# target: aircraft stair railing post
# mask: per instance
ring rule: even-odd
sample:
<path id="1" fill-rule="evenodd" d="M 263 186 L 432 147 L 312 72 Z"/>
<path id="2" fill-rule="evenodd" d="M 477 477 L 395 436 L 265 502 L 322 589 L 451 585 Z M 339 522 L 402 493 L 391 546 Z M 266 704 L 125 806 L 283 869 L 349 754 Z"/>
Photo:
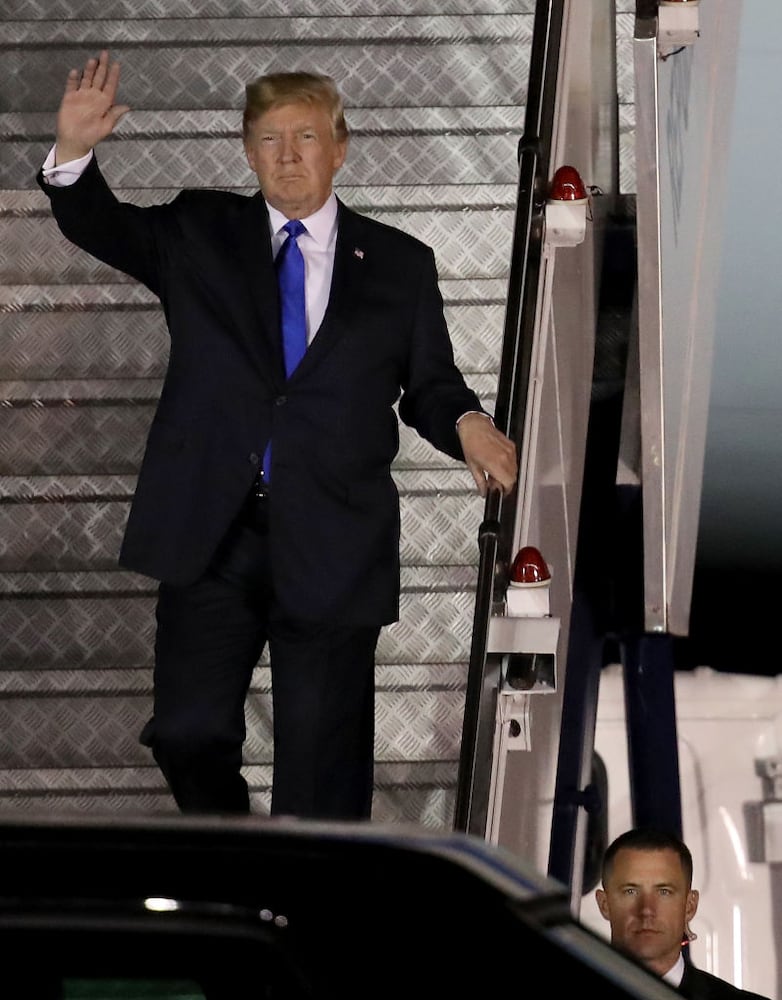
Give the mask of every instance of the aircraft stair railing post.
<path id="1" fill-rule="evenodd" d="M 533 357 L 544 226 L 546 192 L 563 19 L 567 0 L 547 0 L 536 5 L 530 61 L 524 134 L 519 143 L 519 175 L 502 354 L 494 419 L 497 426 L 516 442 L 523 453 L 523 429 L 527 424 L 528 388 Z M 500 686 L 502 653 L 488 651 L 490 619 L 500 609 L 509 578 L 515 511 L 496 491 L 491 491 L 486 502 L 483 522 L 479 530 L 479 563 L 454 816 L 454 829 L 486 837 L 489 818 L 492 776 L 492 750 L 498 691 Z M 518 490 L 525 489 L 521 476 Z"/>
<path id="2" fill-rule="evenodd" d="M 742 5 L 731 0 L 638 0 L 634 29 L 636 212 L 638 275 L 638 470 L 643 500 L 643 624 L 625 642 L 624 675 L 633 821 L 678 827 L 682 815 L 675 697 L 676 637 L 688 637 L 695 570 L 699 547 L 705 453 L 712 406 L 712 371 L 718 310 L 725 273 L 723 250 L 726 205 L 734 200 L 728 147 L 737 81 L 737 40 L 742 24 Z"/>
<path id="3" fill-rule="evenodd" d="M 628 757 L 634 824 L 665 826 L 681 834 L 681 811 L 673 677 L 673 648 L 664 615 L 665 550 L 658 528 L 663 523 L 662 480 L 658 468 L 641 477 L 641 486 L 619 488 L 616 483 L 621 420 L 610 410 L 600 413 L 592 405 L 575 579 L 549 867 L 548 874 L 570 886 L 573 909 L 578 913 L 584 886 L 586 858 L 599 856 L 608 836 L 607 794 L 595 777 L 599 773 L 593 753 L 599 678 L 606 654 L 606 644 L 612 637 L 624 668 Z M 637 414 L 641 449 L 662 459 L 662 437 L 655 422 L 663 417 L 655 401 L 661 398 L 662 363 L 650 345 L 659 344 L 661 328 L 659 234 L 660 213 L 658 108 L 657 104 L 658 0 L 638 0 L 636 7 L 634 57 L 636 93 L 637 233 L 636 309 L 632 333 L 641 350 L 630 353 L 622 403 Z M 623 596 L 606 620 L 606 596 L 612 591 Z M 642 381 L 646 387 L 645 399 L 636 397 Z M 650 605 L 657 609 L 657 617 L 649 615 Z M 628 488 L 636 495 L 628 503 Z M 608 565 L 609 576 L 600 577 Z"/>
<path id="4" fill-rule="evenodd" d="M 662 226 L 665 209 L 660 174 L 663 145 L 659 72 L 660 48 L 659 0 L 637 0 L 633 43 L 636 107 L 636 198 L 638 273 L 638 367 L 641 458 L 640 472 L 643 518 L 643 615 L 636 632 L 624 636 L 622 661 L 625 690 L 627 742 L 633 820 L 634 824 L 664 825 L 681 834 L 682 818 L 674 683 L 674 657 L 668 596 L 672 567 L 666 494 L 670 487 L 668 439 L 664 357 Z"/>

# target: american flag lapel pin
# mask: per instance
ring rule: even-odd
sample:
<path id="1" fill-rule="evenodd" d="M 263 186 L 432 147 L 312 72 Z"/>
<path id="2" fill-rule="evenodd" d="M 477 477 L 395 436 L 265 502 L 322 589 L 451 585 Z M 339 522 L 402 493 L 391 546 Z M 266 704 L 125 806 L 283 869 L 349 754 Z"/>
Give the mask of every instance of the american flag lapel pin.
<path id="1" fill-rule="evenodd" d="M 363 260 L 364 256 L 364 251 L 356 246 L 353 250 L 353 254 L 358 260 Z"/>

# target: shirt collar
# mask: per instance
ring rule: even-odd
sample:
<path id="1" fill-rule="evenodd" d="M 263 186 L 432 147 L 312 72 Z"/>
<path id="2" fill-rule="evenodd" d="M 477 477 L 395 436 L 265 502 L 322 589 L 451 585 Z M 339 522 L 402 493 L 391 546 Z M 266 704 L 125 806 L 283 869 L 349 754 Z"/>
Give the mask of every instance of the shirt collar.
<path id="1" fill-rule="evenodd" d="M 675 988 L 679 986 L 685 970 L 685 964 L 683 955 L 681 951 L 676 962 L 663 976 L 663 980 L 670 984 Z"/>
<path id="2" fill-rule="evenodd" d="M 313 214 L 300 220 L 305 226 L 309 235 L 321 246 L 325 248 L 329 246 L 335 236 L 337 216 L 337 199 L 333 190 L 324 204 Z M 286 216 L 267 202 L 267 207 L 269 214 L 271 234 L 275 236 L 288 220 Z"/>

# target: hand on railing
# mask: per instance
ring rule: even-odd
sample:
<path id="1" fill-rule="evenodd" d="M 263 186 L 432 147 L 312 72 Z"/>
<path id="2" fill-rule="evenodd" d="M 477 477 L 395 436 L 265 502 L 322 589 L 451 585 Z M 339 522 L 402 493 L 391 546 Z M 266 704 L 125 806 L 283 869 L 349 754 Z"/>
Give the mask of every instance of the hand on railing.
<path id="1" fill-rule="evenodd" d="M 518 462 L 515 444 L 504 434 L 496 428 L 490 417 L 485 414 L 476 412 L 465 414 L 458 422 L 457 429 L 467 466 L 471 473 L 481 496 L 486 496 L 489 490 L 497 489 L 505 496 L 509 495 L 515 488 L 518 475 Z"/>

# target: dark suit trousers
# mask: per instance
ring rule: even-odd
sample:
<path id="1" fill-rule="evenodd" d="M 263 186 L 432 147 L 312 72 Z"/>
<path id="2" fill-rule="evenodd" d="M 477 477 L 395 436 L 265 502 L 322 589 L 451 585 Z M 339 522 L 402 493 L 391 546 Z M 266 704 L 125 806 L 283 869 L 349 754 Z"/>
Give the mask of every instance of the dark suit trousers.
<path id="1" fill-rule="evenodd" d="M 380 627 L 344 628 L 338 623 L 314 623 L 284 615 L 276 601 L 270 582 L 266 506 L 270 500 L 250 498 L 245 511 L 227 537 L 208 572 L 194 584 L 182 587 L 160 584 L 156 613 L 153 717 L 141 733 L 141 742 L 150 747 L 182 812 L 245 813 L 249 811 L 248 785 L 241 772 L 245 725 L 245 706 L 254 668 L 267 642 L 271 667 L 274 755 L 271 813 L 319 819 L 365 819 L 371 814 L 374 754 L 374 658 Z"/>

